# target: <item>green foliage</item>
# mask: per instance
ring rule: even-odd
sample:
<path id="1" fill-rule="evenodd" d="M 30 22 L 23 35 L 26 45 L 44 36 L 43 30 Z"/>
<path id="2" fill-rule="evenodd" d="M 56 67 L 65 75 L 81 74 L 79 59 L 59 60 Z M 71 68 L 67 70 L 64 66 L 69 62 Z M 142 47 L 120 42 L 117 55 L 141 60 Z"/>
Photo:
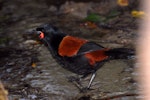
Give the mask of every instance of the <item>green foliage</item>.
<path id="1" fill-rule="evenodd" d="M 105 20 L 105 17 L 101 16 L 97 14 L 91 13 L 93 14 L 89 14 L 84 20 L 86 21 L 97 22 L 101 22 Z"/>
<path id="2" fill-rule="evenodd" d="M 120 12 L 116 10 L 111 10 L 113 11 L 109 11 L 111 12 L 107 15 L 106 16 L 92 13 L 87 16 L 84 20 L 85 21 L 98 22 L 106 22 L 110 19 L 111 19 L 121 14 L 120 13 Z"/>

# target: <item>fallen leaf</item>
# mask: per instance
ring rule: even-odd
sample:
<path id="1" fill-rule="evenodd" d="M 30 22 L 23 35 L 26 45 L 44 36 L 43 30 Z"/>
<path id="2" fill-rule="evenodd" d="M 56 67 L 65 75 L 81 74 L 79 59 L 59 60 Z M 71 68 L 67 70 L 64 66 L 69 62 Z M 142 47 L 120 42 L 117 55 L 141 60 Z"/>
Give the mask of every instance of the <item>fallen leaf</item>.
<path id="1" fill-rule="evenodd" d="M 37 66 L 36 63 L 33 62 L 31 66 L 34 68 Z"/>
<path id="2" fill-rule="evenodd" d="M 97 25 L 93 22 L 88 21 L 86 22 L 80 25 L 87 27 L 85 28 L 93 29 L 97 28 Z"/>
<path id="3" fill-rule="evenodd" d="M 8 100 L 7 95 L 8 95 L 8 91 L 4 89 L 4 88 L 1 82 L 0 83 L 0 100 Z"/>
<path id="4" fill-rule="evenodd" d="M 132 16 L 135 17 L 143 17 L 145 14 L 145 12 L 141 11 L 139 11 L 133 10 L 131 13 Z"/>
<path id="5" fill-rule="evenodd" d="M 117 0 L 117 4 L 121 6 L 128 6 L 129 5 L 129 1 L 127 0 Z"/>

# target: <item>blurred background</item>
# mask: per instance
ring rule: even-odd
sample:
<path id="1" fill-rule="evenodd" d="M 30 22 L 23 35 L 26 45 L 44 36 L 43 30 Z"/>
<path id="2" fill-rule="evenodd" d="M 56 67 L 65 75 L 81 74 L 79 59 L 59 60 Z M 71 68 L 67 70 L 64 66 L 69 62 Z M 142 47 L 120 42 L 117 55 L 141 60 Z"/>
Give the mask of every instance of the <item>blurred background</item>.
<path id="1" fill-rule="evenodd" d="M 138 94 L 140 90 L 137 89 L 138 85 L 135 77 L 139 76 L 135 70 L 138 65 L 135 61 L 135 58 L 130 60 L 126 60 L 110 61 L 105 64 L 98 72 L 97 78 L 95 80 L 92 87 L 94 90 L 87 93 L 80 93 L 78 89 L 73 85 L 67 81 L 66 77 L 74 74 L 67 71 L 62 68 L 55 61 L 51 56 L 48 50 L 43 45 L 34 40 L 37 39 L 37 36 L 31 34 L 33 30 L 40 25 L 46 23 L 50 23 L 58 27 L 61 31 L 71 35 L 76 36 L 90 40 L 98 43 L 106 47 L 112 48 L 123 47 L 135 49 L 136 44 L 136 40 L 138 36 L 137 32 L 140 21 L 144 15 L 144 13 L 140 8 L 140 0 L 31 0 L 0 0 L 0 79 L 2 83 L 0 86 L 3 85 L 5 89 L 0 87 L 0 96 L 1 100 L 7 100 L 7 98 L 10 100 L 103 100 L 107 99 L 118 100 L 134 100 L 141 97 Z M 85 80 L 84 84 L 88 83 L 88 80 Z"/>

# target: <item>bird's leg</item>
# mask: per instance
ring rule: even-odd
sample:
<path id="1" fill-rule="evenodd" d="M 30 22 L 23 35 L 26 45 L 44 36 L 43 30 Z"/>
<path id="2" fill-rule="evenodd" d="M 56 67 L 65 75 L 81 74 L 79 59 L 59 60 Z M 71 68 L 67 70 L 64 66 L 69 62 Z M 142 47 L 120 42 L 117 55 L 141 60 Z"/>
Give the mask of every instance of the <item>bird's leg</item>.
<path id="1" fill-rule="evenodd" d="M 70 83 L 71 82 L 75 82 L 73 81 L 79 82 L 80 80 L 80 78 L 78 77 L 72 76 L 68 76 L 70 77 L 67 77 Z"/>
<path id="2" fill-rule="evenodd" d="M 80 81 L 81 81 L 82 78 L 80 77 L 71 76 L 69 77 L 68 78 L 69 82 L 72 82 L 75 86 L 81 90 L 83 87 Z"/>
<path id="3" fill-rule="evenodd" d="M 96 75 L 95 71 L 93 74 L 92 72 L 92 75 L 88 85 L 87 89 L 90 89 L 92 83 Z"/>
<path id="4" fill-rule="evenodd" d="M 77 88 L 80 88 L 78 89 L 82 92 L 87 92 L 85 91 L 90 90 L 91 85 L 96 75 L 96 74 L 97 73 L 93 72 L 88 85 L 89 86 L 85 87 L 81 84 L 81 80 L 85 78 L 86 77 L 88 76 L 86 75 L 85 75 L 81 77 L 76 77 L 72 76 L 68 77 L 69 81 L 73 83 Z"/>
<path id="5" fill-rule="evenodd" d="M 82 89 L 81 87 L 80 92 L 87 92 L 87 90 L 93 90 L 91 89 L 90 88 L 92 83 L 96 75 L 96 74 L 97 73 L 93 72 L 89 82 L 87 87 L 83 87 L 82 85 Z M 87 77 L 88 74 L 85 75 L 81 77 L 82 79 L 86 77 Z"/>

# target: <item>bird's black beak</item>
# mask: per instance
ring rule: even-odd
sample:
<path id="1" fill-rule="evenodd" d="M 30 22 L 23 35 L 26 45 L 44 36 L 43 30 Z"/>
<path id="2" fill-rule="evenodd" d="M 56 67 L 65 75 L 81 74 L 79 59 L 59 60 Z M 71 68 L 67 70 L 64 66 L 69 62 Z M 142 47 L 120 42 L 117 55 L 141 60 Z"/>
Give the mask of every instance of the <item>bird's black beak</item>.
<path id="1" fill-rule="evenodd" d="M 23 38 L 27 40 L 31 39 L 36 40 L 38 39 L 39 41 L 39 36 L 41 33 L 41 31 L 33 30 L 29 30 L 24 33 L 23 34 Z"/>
<path id="2" fill-rule="evenodd" d="M 36 30 L 28 30 L 22 34 L 22 37 L 26 40 L 37 40 L 38 38 L 38 34 L 37 36 Z"/>
<path id="3" fill-rule="evenodd" d="M 35 33 L 39 36 L 41 33 L 41 31 L 35 31 Z"/>

